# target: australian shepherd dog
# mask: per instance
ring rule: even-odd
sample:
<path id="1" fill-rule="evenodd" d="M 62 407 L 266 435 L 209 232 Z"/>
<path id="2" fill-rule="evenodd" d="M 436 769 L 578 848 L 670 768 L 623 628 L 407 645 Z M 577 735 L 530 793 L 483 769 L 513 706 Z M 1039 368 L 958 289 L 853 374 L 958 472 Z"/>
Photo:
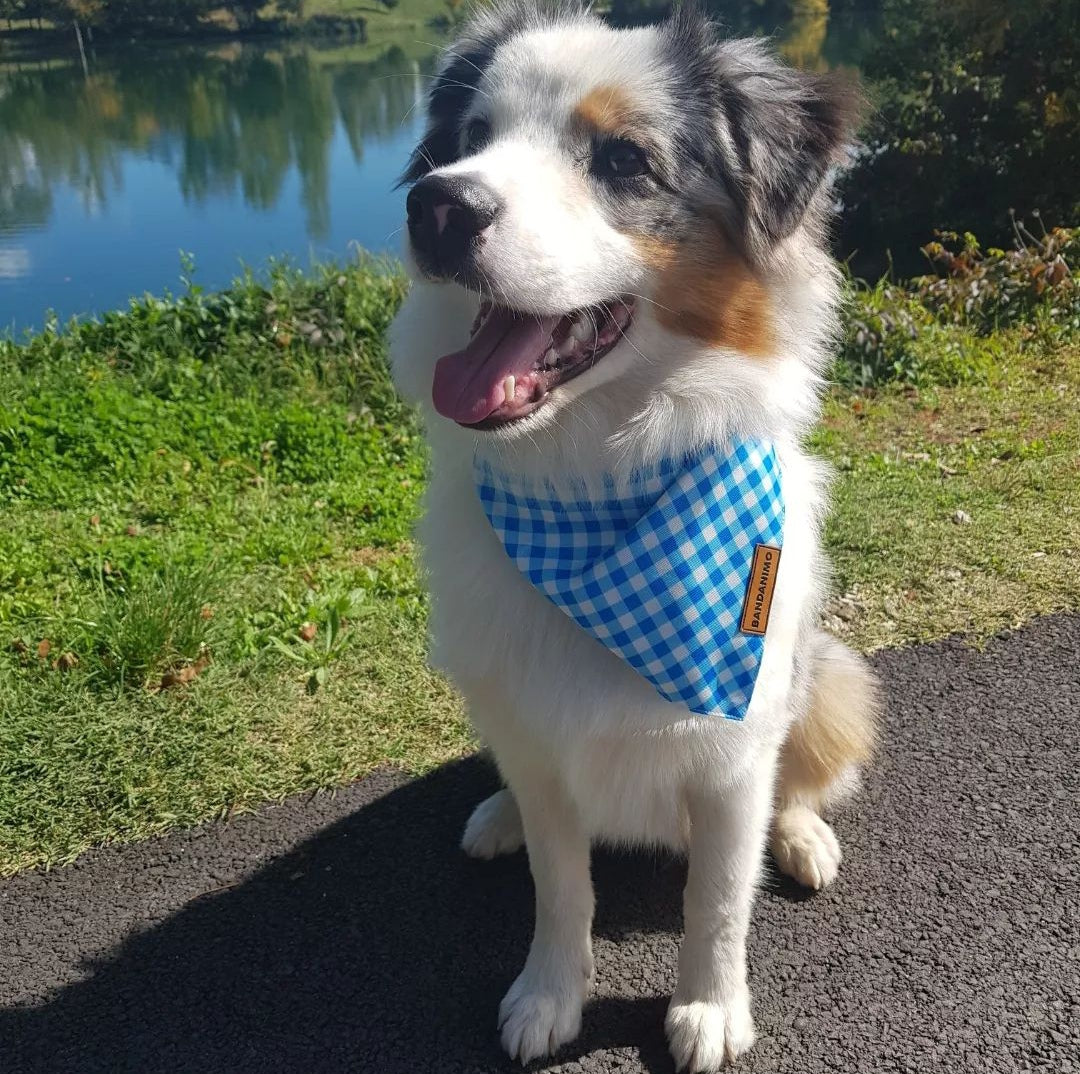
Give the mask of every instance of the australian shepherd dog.
<path id="1" fill-rule="evenodd" d="M 425 411 L 432 468 L 420 535 L 432 596 L 432 657 L 460 689 L 506 786 L 476 807 L 464 830 L 464 852 L 483 859 L 526 847 L 535 887 L 535 931 L 528 957 L 498 1010 L 502 1044 L 522 1063 L 553 1052 L 576 1036 L 593 974 L 591 842 L 673 847 L 688 856 L 683 942 L 665 1029 L 678 1068 L 715 1071 L 750 1047 L 755 1035 L 745 955 L 751 908 L 766 846 L 783 871 L 814 890 L 835 880 L 842 852 L 821 812 L 854 788 L 875 741 L 876 683 L 864 661 L 818 628 L 826 569 L 820 544 L 829 473 L 802 445 L 816 416 L 837 327 L 839 276 L 825 244 L 830 178 L 848 151 L 857 104 L 850 82 L 785 67 L 760 40 L 727 39 L 702 15 L 682 10 L 657 26 L 615 30 L 584 8 L 516 3 L 481 9 L 448 50 L 429 90 L 427 128 L 404 173 L 411 291 L 394 325 L 391 344 L 395 383 Z M 783 489 L 782 555 L 770 589 L 756 678 L 744 713 L 703 712 L 661 693 L 641 667 L 552 599 L 510 554 L 477 489 L 484 467 L 544 489 L 572 488 L 577 501 L 609 497 L 661 463 L 726 453 L 746 442 L 768 445 Z M 555 511 L 550 524 L 572 543 L 574 520 Z"/>

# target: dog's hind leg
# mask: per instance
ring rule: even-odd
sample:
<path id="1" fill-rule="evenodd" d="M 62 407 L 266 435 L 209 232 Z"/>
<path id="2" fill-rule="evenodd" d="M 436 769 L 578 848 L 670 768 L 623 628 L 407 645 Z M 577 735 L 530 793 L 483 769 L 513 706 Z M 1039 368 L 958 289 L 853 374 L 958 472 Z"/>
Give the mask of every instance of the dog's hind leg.
<path id="1" fill-rule="evenodd" d="M 524 832 L 520 812 L 512 792 L 505 787 L 481 802 L 473 811 L 466 824 L 461 845 L 466 854 L 474 858 L 487 859 L 517 851 L 524 843 Z"/>
<path id="2" fill-rule="evenodd" d="M 806 713 L 792 725 L 781 754 L 770 848 L 780 869 L 805 886 L 818 890 L 834 881 L 841 858 L 840 846 L 830 826 L 821 817 L 822 808 L 857 789 L 859 767 L 871 757 L 877 740 L 880 706 L 878 682 L 870 668 L 860 656 L 821 631 L 813 637 L 809 669 L 811 684 Z"/>

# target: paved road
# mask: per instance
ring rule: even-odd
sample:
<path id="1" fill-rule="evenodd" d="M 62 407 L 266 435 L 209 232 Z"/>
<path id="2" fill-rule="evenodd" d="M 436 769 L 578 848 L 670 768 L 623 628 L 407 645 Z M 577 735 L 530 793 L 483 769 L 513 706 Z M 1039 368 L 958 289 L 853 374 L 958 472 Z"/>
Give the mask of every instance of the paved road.
<path id="1" fill-rule="evenodd" d="M 0 886 L 0 1069 L 11 1074 L 484 1074 L 512 1069 L 497 1051 L 493 1012 L 527 950 L 531 892 L 524 854 L 490 864 L 468 861 L 455 848 L 470 806 L 495 785 L 489 768 L 474 758 L 412 783 L 381 773 L 335 796 L 300 798 L 232 823 L 87 855 L 71 869 L 21 876 Z M 1080 1072 L 1080 918 L 1078 884 L 1080 730 L 1080 617 L 1043 620 L 978 654 L 952 642 L 878 657 L 890 699 L 887 750 L 860 803 L 835 818 L 847 857 L 835 888 L 807 899 L 773 874 L 756 907 L 750 954 L 760 1041 L 739 1072 L 978 1072 Z M 558 1072 L 671 1072 L 661 1028 L 675 963 L 682 867 L 668 858 L 598 855 L 597 985 L 581 1036 L 553 1065 Z"/>

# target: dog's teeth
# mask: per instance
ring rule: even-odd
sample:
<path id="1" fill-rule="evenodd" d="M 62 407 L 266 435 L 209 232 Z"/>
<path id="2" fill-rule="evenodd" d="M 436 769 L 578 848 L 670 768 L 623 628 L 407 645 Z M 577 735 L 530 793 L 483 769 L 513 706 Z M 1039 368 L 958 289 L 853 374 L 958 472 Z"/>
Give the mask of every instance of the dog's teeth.
<path id="1" fill-rule="evenodd" d="M 559 355 L 554 348 L 549 348 L 543 358 L 543 364 L 545 368 L 551 368 L 558 364 L 559 359 Z"/>
<path id="2" fill-rule="evenodd" d="M 516 380 L 514 376 L 510 375 L 503 381 L 504 403 L 508 405 L 512 403 L 514 399 L 516 387 Z"/>
<path id="3" fill-rule="evenodd" d="M 579 319 L 574 322 L 570 329 L 570 335 L 579 342 L 587 342 L 593 337 L 594 333 L 593 327 L 584 319 Z"/>
<path id="4" fill-rule="evenodd" d="M 578 342 L 572 335 L 568 335 L 558 347 L 558 355 L 561 357 L 568 357 L 574 353 L 578 346 Z"/>

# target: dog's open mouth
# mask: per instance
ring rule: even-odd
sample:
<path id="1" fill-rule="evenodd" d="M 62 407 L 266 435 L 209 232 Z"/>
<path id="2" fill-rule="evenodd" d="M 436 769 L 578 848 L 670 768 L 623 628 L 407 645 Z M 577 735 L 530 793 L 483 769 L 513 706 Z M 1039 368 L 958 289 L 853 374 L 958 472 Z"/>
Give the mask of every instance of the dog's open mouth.
<path id="1" fill-rule="evenodd" d="M 586 371 L 615 346 L 633 319 L 633 299 L 626 298 L 558 316 L 535 316 L 486 302 L 482 305 L 465 348 L 441 358 L 436 365 L 433 387 L 433 403 L 440 414 L 470 428 L 493 429 L 535 413 L 554 389 Z"/>

